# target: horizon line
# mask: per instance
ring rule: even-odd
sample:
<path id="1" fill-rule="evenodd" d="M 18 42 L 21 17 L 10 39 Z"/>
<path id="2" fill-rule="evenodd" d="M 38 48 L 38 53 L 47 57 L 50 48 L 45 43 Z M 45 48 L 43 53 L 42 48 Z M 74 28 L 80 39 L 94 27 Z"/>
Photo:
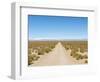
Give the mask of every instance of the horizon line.
<path id="1" fill-rule="evenodd" d="M 28 40 L 31 41 L 88 41 L 88 39 L 36 39 L 38 40 L 35 39 L 33 40 Z"/>

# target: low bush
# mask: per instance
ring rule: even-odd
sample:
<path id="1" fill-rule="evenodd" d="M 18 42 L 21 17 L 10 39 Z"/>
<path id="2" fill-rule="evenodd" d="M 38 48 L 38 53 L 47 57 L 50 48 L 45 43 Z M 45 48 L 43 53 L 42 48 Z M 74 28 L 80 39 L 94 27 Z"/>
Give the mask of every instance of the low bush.
<path id="1" fill-rule="evenodd" d="M 77 60 L 81 59 L 81 55 L 77 54 L 76 59 Z"/>
<path id="2" fill-rule="evenodd" d="M 48 53 L 52 50 L 50 48 L 46 48 L 45 51 L 47 53 Z"/>
<path id="3" fill-rule="evenodd" d="M 89 57 L 86 55 L 84 55 L 83 58 L 86 59 Z"/>
<path id="4" fill-rule="evenodd" d="M 73 54 L 73 56 L 75 59 L 78 55 L 79 54 Z"/>
<path id="5" fill-rule="evenodd" d="M 44 55 L 44 50 L 42 49 L 38 51 L 38 55 Z"/>
<path id="6" fill-rule="evenodd" d="M 34 64 L 32 63 L 40 58 L 40 56 L 38 56 L 34 54 L 33 55 L 29 55 L 28 58 L 28 65 Z"/>
<path id="7" fill-rule="evenodd" d="M 33 62 L 33 57 L 29 56 L 28 57 L 28 65 L 34 64 L 33 63 L 32 60 Z"/>
<path id="8" fill-rule="evenodd" d="M 49 47 L 52 49 L 56 47 L 53 45 Z"/>
<path id="9" fill-rule="evenodd" d="M 86 59 L 84 63 L 88 63 L 88 61 Z"/>

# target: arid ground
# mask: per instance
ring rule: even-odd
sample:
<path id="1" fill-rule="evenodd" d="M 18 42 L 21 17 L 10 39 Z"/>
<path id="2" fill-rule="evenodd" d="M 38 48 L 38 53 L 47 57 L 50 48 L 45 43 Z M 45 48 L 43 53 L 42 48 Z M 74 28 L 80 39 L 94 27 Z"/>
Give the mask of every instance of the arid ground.
<path id="1" fill-rule="evenodd" d="M 60 41 L 48 42 L 49 41 L 43 42 L 35 42 L 29 41 L 28 52 L 28 65 L 31 66 L 48 66 L 52 65 L 50 66 L 55 65 L 66 65 L 81 64 L 87 64 L 88 62 L 88 54 L 87 41 L 72 41 L 70 42 L 66 41 L 62 41 L 58 42 Z"/>

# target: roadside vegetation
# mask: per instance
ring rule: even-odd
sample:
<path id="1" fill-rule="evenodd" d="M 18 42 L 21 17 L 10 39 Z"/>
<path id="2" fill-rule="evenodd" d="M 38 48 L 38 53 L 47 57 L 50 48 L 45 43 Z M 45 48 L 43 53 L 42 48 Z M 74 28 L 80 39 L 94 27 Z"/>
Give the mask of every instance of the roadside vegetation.
<path id="1" fill-rule="evenodd" d="M 77 60 L 84 60 L 84 63 L 88 63 L 88 42 L 86 41 L 63 41 L 62 43 L 66 50 L 66 51 L 70 50 L 70 56 L 71 56 Z"/>
<path id="2" fill-rule="evenodd" d="M 29 41 L 28 44 L 28 65 L 34 64 L 34 61 L 37 61 L 40 57 L 41 55 L 45 55 L 45 54 L 50 52 L 56 47 L 54 46 L 58 43 L 55 41 Z"/>

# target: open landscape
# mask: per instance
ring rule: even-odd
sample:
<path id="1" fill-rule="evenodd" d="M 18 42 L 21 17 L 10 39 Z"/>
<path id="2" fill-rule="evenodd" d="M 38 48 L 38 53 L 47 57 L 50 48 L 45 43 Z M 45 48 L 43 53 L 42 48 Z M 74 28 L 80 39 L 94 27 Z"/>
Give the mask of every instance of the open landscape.
<path id="1" fill-rule="evenodd" d="M 38 66 L 53 65 L 65 65 L 80 64 L 84 64 L 88 63 L 88 48 L 87 43 L 88 45 L 87 41 L 29 41 L 28 52 L 28 65 L 31 66 Z"/>
<path id="2" fill-rule="evenodd" d="M 60 16 L 42 15 L 28 15 L 28 34 L 28 65 L 29 67 L 36 66 L 47 66 L 64 65 L 74 65 L 87 64 L 89 62 L 88 59 L 88 25 L 88 17 L 84 17 L 68 16 Z"/>

